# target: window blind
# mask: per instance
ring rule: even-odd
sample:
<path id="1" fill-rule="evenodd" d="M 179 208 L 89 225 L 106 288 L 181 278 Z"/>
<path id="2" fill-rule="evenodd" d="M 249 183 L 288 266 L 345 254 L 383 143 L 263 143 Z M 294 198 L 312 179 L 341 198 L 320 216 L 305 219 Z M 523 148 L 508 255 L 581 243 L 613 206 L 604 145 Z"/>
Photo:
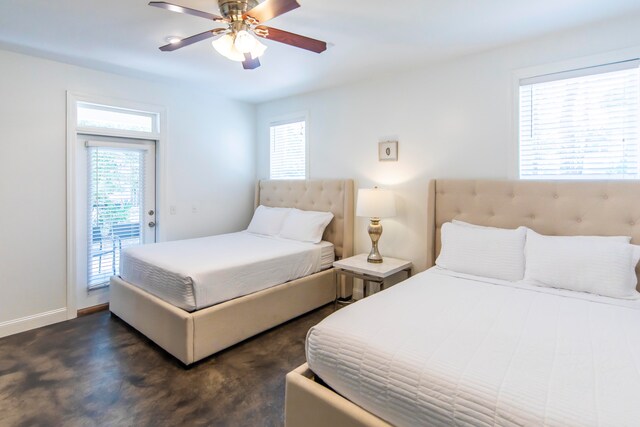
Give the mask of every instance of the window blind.
<path id="1" fill-rule="evenodd" d="M 142 243 L 142 222 L 144 211 L 144 158 L 146 150 L 132 148 L 113 148 L 88 143 L 88 209 L 87 213 L 88 223 L 88 272 L 87 283 L 90 290 L 108 285 L 110 276 L 119 274 L 120 251 L 128 246 Z"/>
<path id="2" fill-rule="evenodd" d="M 519 149 L 520 178 L 527 179 L 637 179 L 639 175 L 640 81 L 639 60 L 618 63 L 526 79 L 520 82 Z"/>
<path id="3" fill-rule="evenodd" d="M 305 179 L 307 174 L 306 167 L 306 137 L 305 132 L 306 122 L 297 120 L 292 122 L 272 124 L 270 128 L 270 179 Z"/>

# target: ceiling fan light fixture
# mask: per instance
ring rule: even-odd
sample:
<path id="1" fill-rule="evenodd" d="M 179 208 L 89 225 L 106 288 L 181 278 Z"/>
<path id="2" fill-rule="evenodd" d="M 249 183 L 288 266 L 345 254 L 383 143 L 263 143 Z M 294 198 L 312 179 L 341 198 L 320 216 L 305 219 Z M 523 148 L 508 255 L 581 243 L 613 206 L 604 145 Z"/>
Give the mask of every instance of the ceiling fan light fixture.
<path id="1" fill-rule="evenodd" d="M 162 52 L 174 51 L 208 39 L 214 39 L 211 44 L 219 54 L 233 61 L 241 62 L 244 70 L 253 70 L 261 66 L 259 59 L 265 52 L 268 47 L 260 42 L 260 37 L 316 53 L 322 53 L 328 48 L 325 42 L 263 25 L 267 21 L 300 7 L 299 0 L 218 0 L 221 16 L 183 6 L 176 5 L 165 1 L 151 1 L 148 5 L 187 15 L 197 16 L 224 25 L 224 28 L 215 28 L 181 39 L 174 36 L 168 36 L 166 40 L 168 44 L 159 48 Z"/>
<path id="2" fill-rule="evenodd" d="M 234 61 L 241 62 L 245 60 L 244 55 L 235 47 L 233 35 L 227 34 L 213 41 L 212 45 L 216 51 L 225 57 L 229 59 Z"/>

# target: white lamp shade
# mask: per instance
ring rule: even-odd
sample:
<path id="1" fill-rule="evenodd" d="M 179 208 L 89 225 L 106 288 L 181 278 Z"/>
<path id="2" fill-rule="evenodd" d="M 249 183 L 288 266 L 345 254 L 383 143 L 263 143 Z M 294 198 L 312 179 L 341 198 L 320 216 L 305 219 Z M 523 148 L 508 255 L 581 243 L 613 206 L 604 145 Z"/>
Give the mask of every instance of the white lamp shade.
<path id="1" fill-rule="evenodd" d="M 241 30 L 236 35 L 234 44 L 237 50 L 242 53 L 250 53 L 253 47 L 255 42 L 255 38 L 245 30 Z"/>
<path id="2" fill-rule="evenodd" d="M 234 45 L 237 51 L 243 54 L 247 53 L 250 54 L 252 59 L 260 58 L 267 48 L 267 46 L 259 42 L 255 37 L 245 30 L 243 30 L 238 32 L 235 38 Z"/>
<path id="3" fill-rule="evenodd" d="M 234 61 L 241 62 L 245 60 L 244 56 L 241 52 L 236 49 L 234 42 L 234 38 L 229 34 L 224 35 L 224 36 L 217 39 L 212 42 L 212 44 L 216 51 L 227 58 Z"/>
<path id="4" fill-rule="evenodd" d="M 359 189 L 358 191 L 356 215 L 360 217 L 379 218 L 392 217 L 396 215 L 395 197 L 392 191 L 375 188 L 373 189 Z"/>
<path id="5" fill-rule="evenodd" d="M 254 38 L 254 45 L 252 48 L 250 53 L 252 57 L 252 59 L 255 59 L 263 55 L 267 48 L 267 46 L 258 41 L 258 40 Z"/>

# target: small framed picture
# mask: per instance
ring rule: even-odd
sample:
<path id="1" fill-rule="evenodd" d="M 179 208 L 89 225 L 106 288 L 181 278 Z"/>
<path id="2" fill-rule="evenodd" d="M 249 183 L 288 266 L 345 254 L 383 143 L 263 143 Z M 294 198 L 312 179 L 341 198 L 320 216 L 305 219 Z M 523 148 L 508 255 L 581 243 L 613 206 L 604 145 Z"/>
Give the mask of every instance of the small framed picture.
<path id="1" fill-rule="evenodd" d="M 398 161 L 398 141 L 386 141 L 379 143 L 379 161 Z"/>

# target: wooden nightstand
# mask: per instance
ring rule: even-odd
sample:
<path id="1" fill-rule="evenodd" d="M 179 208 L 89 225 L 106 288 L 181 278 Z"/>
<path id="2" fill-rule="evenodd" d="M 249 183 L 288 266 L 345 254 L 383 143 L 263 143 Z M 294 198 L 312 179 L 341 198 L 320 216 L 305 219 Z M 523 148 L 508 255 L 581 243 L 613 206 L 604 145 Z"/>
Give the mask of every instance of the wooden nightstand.
<path id="1" fill-rule="evenodd" d="M 339 279 L 341 275 L 363 280 L 364 284 L 363 294 L 363 298 L 367 296 L 369 285 L 371 283 L 376 283 L 380 285 L 380 290 L 384 290 L 384 280 L 396 274 L 402 272 L 406 272 L 407 278 L 411 276 L 412 262 L 404 260 L 388 257 L 384 257 L 382 263 L 371 263 L 367 262 L 367 253 L 354 256 L 336 261 L 333 264 L 334 270 L 336 274 L 336 305 L 338 302 L 346 304 L 353 302 L 353 300 L 345 301 L 339 301 Z"/>

